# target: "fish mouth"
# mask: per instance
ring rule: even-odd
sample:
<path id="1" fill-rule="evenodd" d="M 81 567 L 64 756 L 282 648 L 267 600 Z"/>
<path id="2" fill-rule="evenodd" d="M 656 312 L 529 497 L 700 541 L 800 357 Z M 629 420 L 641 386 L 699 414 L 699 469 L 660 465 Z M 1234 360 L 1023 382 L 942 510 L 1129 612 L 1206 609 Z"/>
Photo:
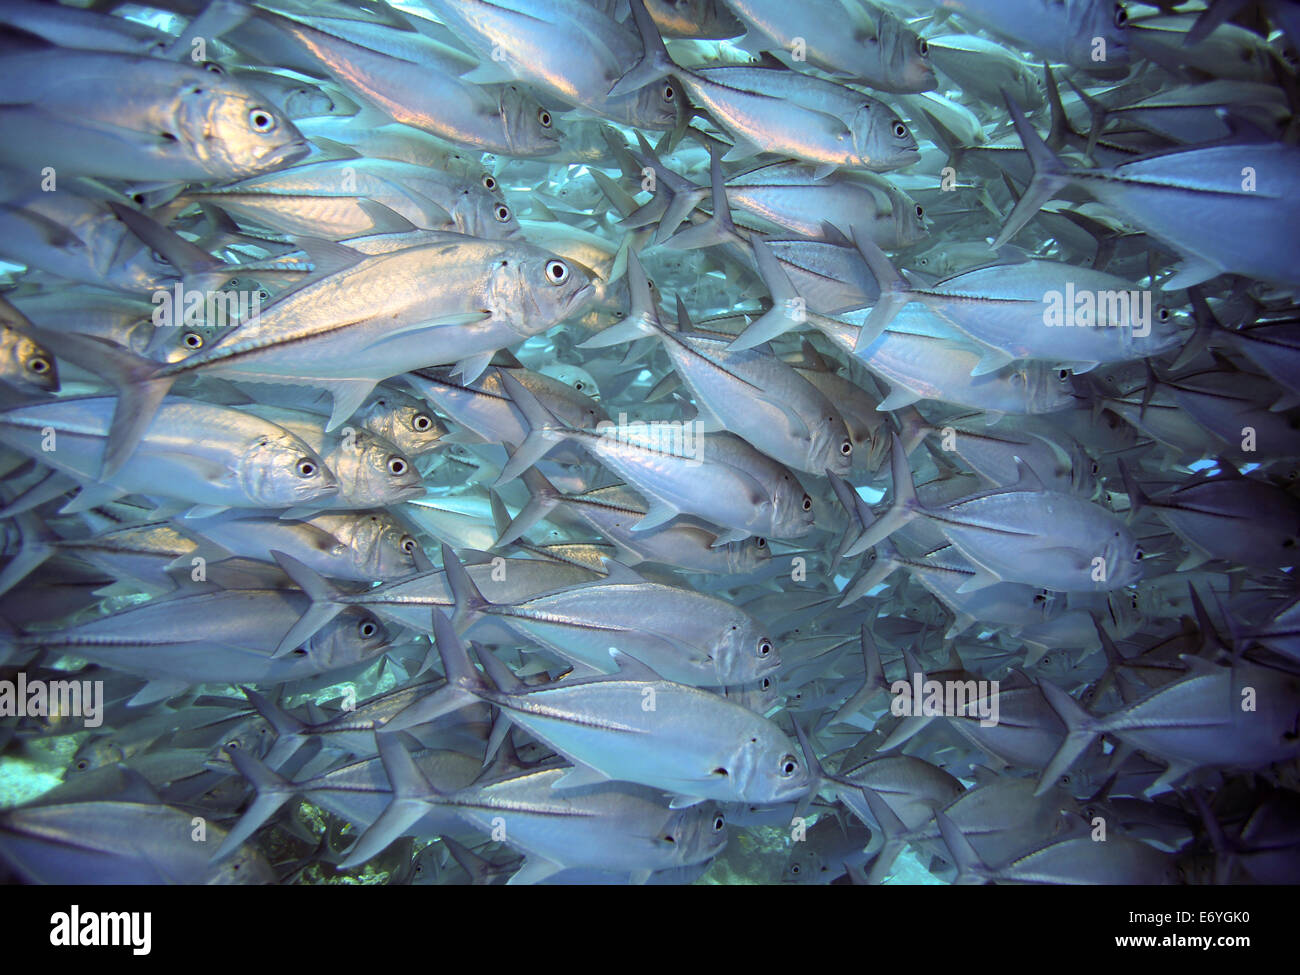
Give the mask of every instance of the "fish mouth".
<path id="1" fill-rule="evenodd" d="M 278 167 L 299 161 L 311 153 L 313 145 L 305 139 L 299 138 L 266 155 L 262 161 L 263 165 L 270 167 Z"/>
<path id="2" fill-rule="evenodd" d="M 582 307 L 595 293 L 595 283 L 589 283 L 573 293 L 563 307 L 562 318 L 567 318 L 573 315 L 578 308 Z"/>

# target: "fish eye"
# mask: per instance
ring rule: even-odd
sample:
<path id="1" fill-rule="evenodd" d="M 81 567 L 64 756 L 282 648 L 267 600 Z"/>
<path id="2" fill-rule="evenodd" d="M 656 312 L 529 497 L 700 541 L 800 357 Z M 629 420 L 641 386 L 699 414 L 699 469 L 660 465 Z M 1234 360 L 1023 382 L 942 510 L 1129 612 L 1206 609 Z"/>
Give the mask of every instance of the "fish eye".
<path id="1" fill-rule="evenodd" d="M 226 73 L 224 68 L 219 64 L 212 62 L 205 62 L 203 65 L 203 69 L 217 75 L 225 75 Z"/>
<path id="2" fill-rule="evenodd" d="M 916 215 L 918 219 L 924 219 L 924 211 L 923 207 L 918 203 L 915 208 Z"/>
<path id="3" fill-rule="evenodd" d="M 1098 475 L 1100 472 L 1100 466 L 1098 462 L 1094 461 L 1091 469 L 1094 476 Z"/>
<path id="4" fill-rule="evenodd" d="M 375 622 L 371 620 L 365 620 L 359 624 L 357 632 L 364 639 L 370 639 L 378 632 L 378 628 Z"/>
<path id="5" fill-rule="evenodd" d="M 265 134 L 273 131 L 277 126 L 277 122 L 274 116 L 268 111 L 261 109 L 253 109 L 248 116 L 250 126 L 254 131 Z"/>
<path id="6" fill-rule="evenodd" d="M 759 645 L 758 652 L 761 657 L 766 657 L 772 652 L 772 644 L 767 640 L 763 640 Z"/>
<path id="7" fill-rule="evenodd" d="M 852 444 L 850 440 L 845 440 L 841 446 L 840 451 L 842 455 L 847 456 L 851 455 L 853 450 Z"/>
<path id="8" fill-rule="evenodd" d="M 426 414 L 421 413 L 415 415 L 412 421 L 412 428 L 419 432 L 425 432 L 431 429 L 432 425 L 432 419 Z"/>
<path id="9" fill-rule="evenodd" d="M 544 109 L 538 111 L 537 119 L 540 125 L 545 128 L 550 128 L 552 125 L 552 118 L 549 112 Z"/>
<path id="10" fill-rule="evenodd" d="M 1158 320 L 1162 323 L 1168 322 L 1170 318 L 1170 311 L 1164 306 L 1159 306 L 1157 313 Z"/>
<path id="11" fill-rule="evenodd" d="M 76 768 L 79 770 L 84 770 L 89 767 L 89 762 L 85 759 L 81 759 L 76 764 Z"/>
<path id="12" fill-rule="evenodd" d="M 1061 381 L 1064 381 L 1068 379 L 1070 375 L 1069 369 L 1062 369 L 1058 371 L 1058 376 Z"/>
<path id="13" fill-rule="evenodd" d="M 1144 554 L 1142 550 L 1139 548 L 1135 550 L 1134 557 L 1135 562 L 1142 560 Z"/>
<path id="14" fill-rule="evenodd" d="M 403 458 L 396 456 L 390 456 L 387 462 L 387 468 L 390 473 L 395 476 L 401 476 L 406 473 L 408 469 L 408 465 Z"/>
<path id="15" fill-rule="evenodd" d="M 43 374 L 49 371 L 51 366 L 48 360 L 40 356 L 36 356 L 29 360 L 27 366 L 30 371 L 39 374 Z"/>
<path id="16" fill-rule="evenodd" d="M 769 690 L 771 686 L 771 680 L 765 677 L 762 680 L 760 685 L 762 690 L 765 691 Z"/>
<path id="17" fill-rule="evenodd" d="M 482 183 L 485 188 L 490 191 L 495 190 L 497 186 L 497 182 L 493 176 L 489 174 L 484 174 L 482 178 Z"/>
<path id="18" fill-rule="evenodd" d="M 725 826 L 725 821 L 722 815 L 716 815 L 713 824 L 714 832 L 721 832 Z"/>
<path id="19" fill-rule="evenodd" d="M 238 739 L 232 739 L 226 743 L 224 747 L 228 751 L 234 751 L 239 750 L 240 745 Z"/>
<path id="20" fill-rule="evenodd" d="M 545 270 L 547 279 L 553 284 L 558 285 L 562 285 L 569 279 L 570 273 L 568 266 L 562 261 L 557 259 L 552 259 L 546 263 Z"/>
<path id="21" fill-rule="evenodd" d="M 923 257 L 918 259 L 917 263 L 921 266 L 928 266 L 928 258 Z"/>
<path id="22" fill-rule="evenodd" d="M 316 475 L 318 468 L 315 462 L 307 458 L 302 458 L 297 463 L 295 469 L 299 477 L 310 478 Z"/>
<path id="23" fill-rule="evenodd" d="M 412 555 L 416 548 L 416 542 L 410 535 L 404 535 L 400 542 L 400 546 L 403 552 Z"/>
<path id="24" fill-rule="evenodd" d="M 918 38 L 917 48 L 918 52 L 921 57 L 928 57 L 928 42 L 923 38 Z"/>
<path id="25" fill-rule="evenodd" d="M 669 84 L 664 86 L 663 97 L 666 102 L 671 102 L 675 100 L 675 93 L 673 85 Z"/>
<path id="26" fill-rule="evenodd" d="M 257 298 L 260 300 L 266 300 L 270 297 L 268 292 L 264 290 L 258 290 L 256 293 Z"/>
<path id="27" fill-rule="evenodd" d="M 791 865 L 790 870 L 792 874 L 797 875 L 802 871 L 798 863 Z"/>
<path id="28" fill-rule="evenodd" d="M 904 123 L 900 121 L 896 121 L 893 128 L 893 131 L 896 137 L 903 138 L 906 136 L 908 131 Z"/>
<path id="29" fill-rule="evenodd" d="M 186 347 L 195 350 L 200 349 L 204 344 L 202 336 L 194 332 L 189 332 L 184 335 L 183 340 Z"/>
<path id="30" fill-rule="evenodd" d="M 511 216 L 509 208 L 503 204 L 499 204 L 493 209 L 493 214 L 496 220 L 503 223 L 509 221 Z"/>
<path id="31" fill-rule="evenodd" d="M 802 503 L 802 507 L 804 511 L 812 511 L 812 500 L 809 496 L 805 494 Z"/>
<path id="32" fill-rule="evenodd" d="M 785 755 L 781 761 L 781 773 L 783 777 L 790 777 L 794 775 L 798 768 L 798 763 L 793 755 Z"/>
<path id="33" fill-rule="evenodd" d="M 755 541 L 756 547 L 760 549 L 765 548 L 767 544 L 766 539 L 762 537 L 757 537 Z"/>
<path id="34" fill-rule="evenodd" d="M 1115 5 L 1114 22 L 1116 27 L 1122 27 L 1126 24 L 1128 19 L 1126 9 L 1120 4 Z"/>

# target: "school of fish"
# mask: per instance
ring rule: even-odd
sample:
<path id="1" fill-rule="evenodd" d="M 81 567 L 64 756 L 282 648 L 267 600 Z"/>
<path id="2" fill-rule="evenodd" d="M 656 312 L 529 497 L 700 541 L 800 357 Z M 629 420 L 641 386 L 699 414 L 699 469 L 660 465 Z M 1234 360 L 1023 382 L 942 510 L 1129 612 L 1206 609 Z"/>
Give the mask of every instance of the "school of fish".
<path id="1" fill-rule="evenodd" d="M 0 878 L 19 883 L 715 884 L 720 883 L 1300 883 L 1300 99 L 1300 6 L 1291 0 L 205 0 L 4 1 L 0 24 Z"/>

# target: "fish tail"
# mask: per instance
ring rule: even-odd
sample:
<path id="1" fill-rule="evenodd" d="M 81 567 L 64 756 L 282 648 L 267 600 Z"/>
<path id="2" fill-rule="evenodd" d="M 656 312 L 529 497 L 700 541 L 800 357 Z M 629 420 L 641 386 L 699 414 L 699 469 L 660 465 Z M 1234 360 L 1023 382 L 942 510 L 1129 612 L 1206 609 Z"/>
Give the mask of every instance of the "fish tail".
<path id="1" fill-rule="evenodd" d="M 164 367 L 155 361 L 139 356 L 122 346 L 97 336 L 62 331 L 55 333 L 39 328 L 32 332 L 46 347 L 57 348 L 59 355 L 109 381 L 119 391 L 98 479 L 104 480 L 116 474 L 130 458 L 152 422 L 162 401 L 176 380 L 173 375 L 159 375 Z"/>
<path id="2" fill-rule="evenodd" d="M 1048 702 L 1067 727 L 1067 734 L 1056 752 L 1042 773 L 1035 795 L 1039 796 L 1048 791 L 1073 764 L 1098 734 L 1096 721 L 1065 691 L 1049 681 L 1041 679 L 1039 686 Z"/>
<path id="3" fill-rule="evenodd" d="M 1061 161 L 1032 127 L 1021 110 L 1011 97 L 1003 92 L 1016 130 L 1033 167 L 1033 175 L 1029 185 L 1011 212 L 1001 233 L 991 245 L 995 251 L 1005 244 L 1028 223 L 1031 218 L 1058 192 L 1069 182 L 1069 176 Z"/>
<path id="4" fill-rule="evenodd" d="M 494 546 L 498 548 L 509 544 L 518 539 L 535 524 L 544 518 L 562 502 L 563 496 L 545 476 L 535 467 L 529 467 L 521 476 L 531 495 L 530 499 L 526 505 L 502 531 Z"/>
<path id="5" fill-rule="evenodd" d="M 416 764 L 407 747 L 397 735 L 376 735 L 379 755 L 393 790 L 393 798 L 378 819 L 363 833 L 339 867 L 340 870 L 348 870 L 360 865 L 381 852 L 402 836 L 425 815 L 430 804 L 442 798 L 442 794 L 432 785 Z"/>
<path id="6" fill-rule="evenodd" d="M 451 622 L 456 633 L 465 632 L 492 605 L 482 594 L 451 547 L 444 543 L 442 547 L 443 564 L 449 587 L 455 603 L 455 609 Z M 472 667 L 460 673 L 467 678 L 472 671 Z M 437 616 L 442 615 L 435 610 L 435 634 L 437 634 Z M 447 674 L 449 682 L 453 679 L 449 670 Z"/>
<path id="7" fill-rule="evenodd" d="M 987 879 L 987 867 L 967 838 L 950 818 L 942 810 L 936 810 L 935 816 L 942 838 L 950 853 L 957 870 L 957 884 L 980 883 Z"/>
<path id="8" fill-rule="evenodd" d="M 256 791 L 255 799 L 227 836 L 212 858 L 213 863 L 219 862 L 235 852 L 298 791 L 294 784 L 270 769 L 267 765 L 245 751 L 230 749 L 226 752 L 237 769 L 253 786 Z"/>
<path id="9" fill-rule="evenodd" d="M 854 348 L 855 355 L 872 344 L 896 316 L 898 312 L 914 298 L 914 291 L 897 271 L 882 250 L 872 241 L 867 233 L 851 227 L 854 242 L 880 288 L 880 296 L 860 330 Z"/>
<path id="10" fill-rule="evenodd" d="M 1128 495 L 1130 503 L 1130 516 L 1135 514 L 1142 508 L 1150 504 L 1150 500 L 1136 480 L 1124 460 L 1122 458 L 1118 460 L 1118 465 L 1125 491 Z"/>
<path id="11" fill-rule="evenodd" d="M 897 434 L 892 433 L 891 466 L 893 478 L 893 500 L 888 510 L 872 524 L 867 527 L 846 553 L 846 557 L 858 554 L 874 546 L 914 519 L 923 511 L 916 494 L 907 455 Z"/>
<path id="12" fill-rule="evenodd" d="M 559 440 L 563 439 L 569 426 L 548 409 L 535 395 L 515 379 L 506 369 L 499 373 L 503 387 L 523 416 L 528 429 L 524 442 L 514 450 L 494 486 L 499 487 L 508 483 L 542 459 Z"/>
<path id="13" fill-rule="evenodd" d="M 18 554 L 11 559 L 0 574 L 0 596 L 8 592 L 54 554 L 54 536 L 35 515 L 29 511 L 18 514 L 14 519 L 20 534 L 20 548 Z"/>
<path id="14" fill-rule="evenodd" d="M 643 43 L 643 54 L 636 64 L 619 79 L 609 90 L 608 97 L 616 97 L 636 91 L 679 70 L 668 53 L 657 27 L 645 7 L 643 0 L 631 0 L 631 10 Z"/>
<path id="15" fill-rule="evenodd" d="M 481 692 L 487 690 L 486 682 L 473 666 L 466 648 L 446 614 L 435 608 L 432 612 L 432 625 L 435 643 L 442 661 L 447 680 L 445 685 L 409 705 L 386 721 L 376 735 L 378 741 L 387 735 L 423 724 L 478 702 Z M 459 566 L 453 555 L 451 561 Z"/>
<path id="16" fill-rule="evenodd" d="M 308 641 L 325 625 L 341 612 L 344 607 L 338 600 L 339 590 L 311 568 L 287 553 L 274 550 L 270 553 L 281 568 L 311 601 L 310 606 L 281 640 L 273 656 L 280 657 L 290 653 Z"/>
<path id="17" fill-rule="evenodd" d="M 254 707 L 271 725 L 277 735 L 276 740 L 265 759 L 265 763 L 270 769 L 278 768 L 293 755 L 305 740 L 306 724 L 284 711 L 277 705 L 251 687 L 240 687 L 245 696 Z"/>

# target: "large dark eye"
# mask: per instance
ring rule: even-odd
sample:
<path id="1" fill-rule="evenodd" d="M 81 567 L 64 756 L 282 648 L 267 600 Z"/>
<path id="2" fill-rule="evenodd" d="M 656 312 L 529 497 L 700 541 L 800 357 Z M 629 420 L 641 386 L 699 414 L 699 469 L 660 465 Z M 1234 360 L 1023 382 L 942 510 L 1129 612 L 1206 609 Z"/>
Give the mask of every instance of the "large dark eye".
<path id="1" fill-rule="evenodd" d="M 918 203 L 915 208 L 916 215 L 919 221 L 924 218 L 924 212 L 923 207 Z"/>
<path id="2" fill-rule="evenodd" d="M 1123 27 L 1127 22 L 1127 14 L 1125 9 L 1121 4 L 1116 4 L 1114 16 L 1114 22 L 1117 27 Z"/>
<path id="3" fill-rule="evenodd" d="M 358 633 L 361 638 L 365 639 L 369 639 L 374 637 L 378 631 L 377 624 L 370 620 L 364 620 L 358 627 Z"/>
<path id="4" fill-rule="evenodd" d="M 186 347 L 193 350 L 201 349 L 204 343 L 202 336 L 197 333 L 189 332 L 183 336 L 183 342 Z"/>
<path id="5" fill-rule="evenodd" d="M 249 114 L 248 118 L 250 126 L 256 132 L 265 134 L 274 130 L 277 126 L 277 122 L 274 116 L 268 111 L 261 109 L 253 109 Z"/>
<path id="6" fill-rule="evenodd" d="M 802 507 L 804 511 L 811 511 L 813 505 L 812 500 L 809 496 L 805 494 L 802 503 Z"/>
<path id="7" fill-rule="evenodd" d="M 313 477 L 317 474 L 318 468 L 315 462 L 307 458 L 302 458 L 297 463 L 295 470 L 300 477 L 307 478 Z"/>
<path id="8" fill-rule="evenodd" d="M 852 454 L 853 448 L 851 441 L 845 440 L 842 444 L 840 449 L 841 455 L 848 456 Z"/>
<path id="9" fill-rule="evenodd" d="M 503 204 L 498 204 L 493 211 L 494 218 L 499 222 L 508 222 L 511 216 L 509 208 Z"/>
<path id="10" fill-rule="evenodd" d="M 402 476 L 408 471 L 408 465 L 405 460 L 400 457 L 393 456 L 388 459 L 387 468 L 390 473 L 395 476 Z"/>
<path id="11" fill-rule="evenodd" d="M 540 109 L 537 117 L 540 125 L 545 128 L 550 128 L 552 125 L 552 118 L 549 112 L 544 109 Z"/>
<path id="12" fill-rule="evenodd" d="M 37 356 L 28 361 L 27 367 L 30 371 L 37 374 L 43 374 L 48 372 L 50 368 L 50 364 L 48 360 L 42 357 Z"/>
<path id="13" fill-rule="evenodd" d="M 756 547 L 760 549 L 765 548 L 767 545 L 766 539 L 762 537 L 757 537 L 755 540 Z"/>
<path id="14" fill-rule="evenodd" d="M 665 85 L 663 95 L 664 101 L 671 102 L 675 100 L 675 91 L 672 85 Z"/>
<path id="15" fill-rule="evenodd" d="M 1139 548 L 1135 550 L 1134 557 L 1135 562 L 1142 560 L 1144 552 Z"/>
<path id="16" fill-rule="evenodd" d="M 482 178 L 482 183 L 485 188 L 490 191 L 495 190 L 497 186 L 497 183 L 494 177 L 489 174 L 484 174 Z"/>
<path id="17" fill-rule="evenodd" d="M 771 688 L 771 679 L 764 677 L 761 682 L 761 690 L 766 691 Z"/>
<path id="18" fill-rule="evenodd" d="M 763 640 L 758 647 L 758 652 L 760 657 L 766 657 L 772 652 L 772 644 L 767 640 Z"/>
<path id="19" fill-rule="evenodd" d="M 416 414 L 412 421 L 413 429 L 419 432 L 426 432 L 432 428 L 432 420 L 427 414 Z"/>
<path id="20" fill-rule="evenodd" d="M 1065 381 L 1069 378 L 1070 374 L 1069 370 L 1065 369 L 1061 369 L 1058 373 L 1058 376 L 1061 381 Z"/>
<path id="21" fill-rule="evenodd" d="M 1170 318 L 1170 313 L 1167 307 L 1161 306 L 1158 309 L 1157 314 L 1158 320 L 1162 323 L 1168 322 Z"/>
<path id="22" fill-rule="evenodd" d="M 900 121 L 896 120 L 893 129 L 894 134 L 898 138 L 903 138 L 907 135 L 908 131 L 904 123 Z"/>
<path id="23" fill-rule="evenodd" d="M 411 555 L 415 551 L 417 543 L 411 536 L 403 536 L 400 542 L 400 546 L 403 552 Z"/>
<path id="24" fill-rule="evenodd" d="M 568 266 L 563 261 L 556 259 L 552 259 L 547 262 L 545 268 L 546 277 L 548 281 L 555 285 L 562 285 L 569 279 L 570 273 Z"/>
<path id="25" fill-rule="evenodd" d="M 918 52 L 921 57 L 928 57 L 928 42 L 923 38 L 918 38 L 917 49 Z"/>
<path id="26" fill-rule="evenodd" d="M 713 825 L 715 832 L 719 832 L 723 830 L 725 826 L 725 821 L 722 815 L 717 815 L 714 820 Z"/>
<path id="27" fill-rule="evenodd" d="M 797 760 L 791 755 L 787 755 L 782 759 L 781 766 L 781 773 L 783 777 L 789 777 L 794 775 L 798 768 Z"/>

